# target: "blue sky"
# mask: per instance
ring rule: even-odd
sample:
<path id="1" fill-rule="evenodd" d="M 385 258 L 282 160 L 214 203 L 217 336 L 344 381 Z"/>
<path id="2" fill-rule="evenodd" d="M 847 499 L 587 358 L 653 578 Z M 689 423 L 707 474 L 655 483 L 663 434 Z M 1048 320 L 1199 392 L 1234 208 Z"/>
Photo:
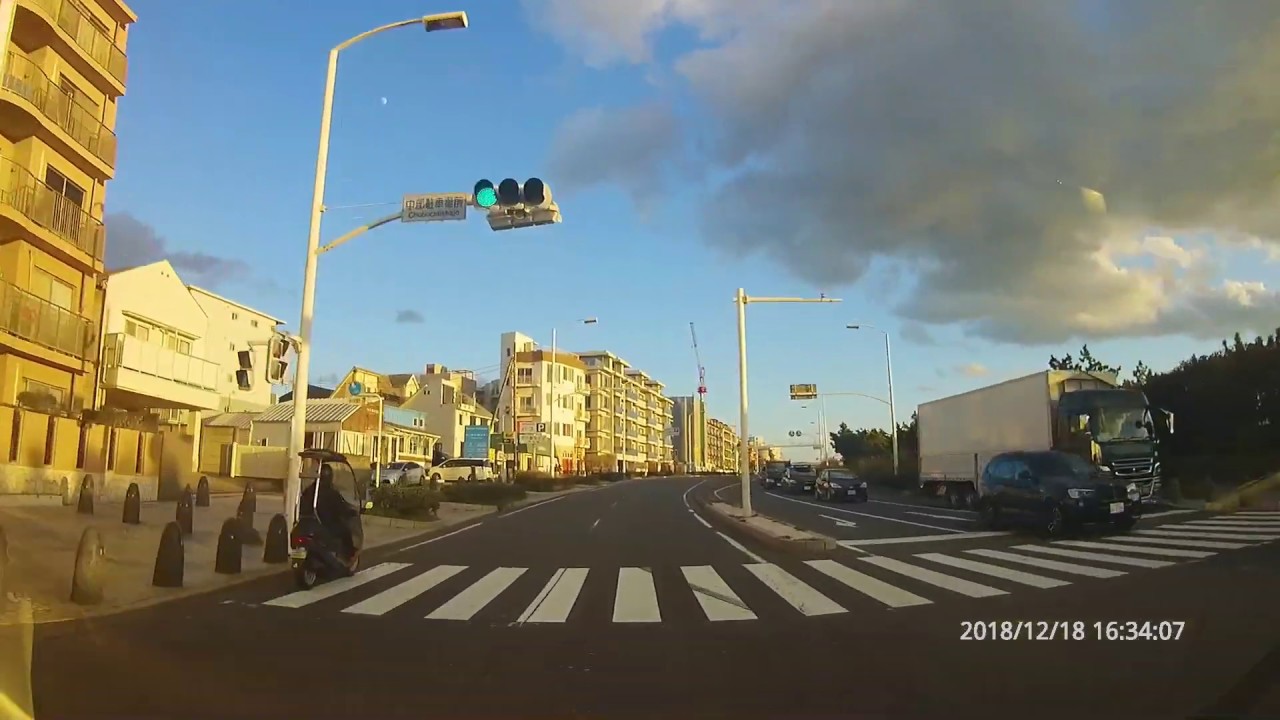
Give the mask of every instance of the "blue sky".
<path id="1" fill-rule="evenodd" d="M 887 282 L 874 272 L 854 287 L 819 288 L 800 281 L 763 256 L 731 257 L 702 243 L 690 197 L 678 184 L 667 187 L 660 213 L 640 218 L 621 190 L 602 188 L 558 196 L 566 222 L 552 227 L 493 234 L 479 216 L 462 223 L 389 225 L 321 258 L 312 378 L 337 375 L 356 364 L 389 373 L 417 370 L 428 361 L 489 372 L 497 363 L 500 332 L 517 329 L 547 343 L 554 326 L 565 349 L 609 349 L 666 383 L 670 394 L 689 394 L 698 381 L 688 327 L 694 321 L 706 370 L 711 413 L 737 423 L 735 314 L 731 299 L 737 286 L 754 295 L 838 296 L 842 305 L 753 305 L 748 312 L 752 433 L 783 443 L 788 430 L 809 430 L 813 414 L 785 397 L 789 383 L 816 382 L 824 392 L 885 393 L 883 345 L 879 335 L 844 330 L 851 321 L 876 324 L 893 334 L 898 416 L 906 420 L 919 402 L 1042 368 L 1050 353 L 1076 349 L 1080 343 L 1032 348 L 965 339 L 959 330 L 933 329 L 938 344 L 918 345 L 897 337 L 899 325 L 884 300 Z M 314 2 L 331 10 L 300 13 L 301 3 L 220 0 L 215 3 L 133 0 L 140 19 L 131 32 L 129 88 L 119 113 L 119 176 L 108 187 L 108 212 L 127 212 L 156 228 L 170 249 L 245 260 L 254 272 L 215 289 L 282 318 L 296 329 L 326 50 L 363 29 L 423 13 L 422 3 L 406 0 L 368 0 L 358 3 Z M 403 193 L 468 191 L 478 178 L 542 176 L 549 184 L 547 149 L 559 123 L 580 108 L 630 105 L 657 95 L 642 66 L 593 70 L 530 26 L 514 1 L 458 2 L 452 7 L 470 12 L 470 30 L 427 35 L 414 28 L 386 34 L 346 52 L 340 65 L 323 237 L 329 240 L 373 218 L 394 212 Z M 1215 343 L 1169 338 L 1092 343 L 1096 355 L 1129 368 L 1140 357 L 1159 370 Z M 833 398 L 827 403 L 832 424 L 887 425 L 883 406 L 861 399 Z M 689 37 L 673 32 L 659 46 L 660 55 L 689 49 Z M 396 312 L 408 308 L 423 314 L 422 324 L 396 324 Z M 987 367 L 986 377 L 968 377 L 955 368 L 973 363 Z M 595 326 L 572 325 L 586 315 L 600 318 Z"/>

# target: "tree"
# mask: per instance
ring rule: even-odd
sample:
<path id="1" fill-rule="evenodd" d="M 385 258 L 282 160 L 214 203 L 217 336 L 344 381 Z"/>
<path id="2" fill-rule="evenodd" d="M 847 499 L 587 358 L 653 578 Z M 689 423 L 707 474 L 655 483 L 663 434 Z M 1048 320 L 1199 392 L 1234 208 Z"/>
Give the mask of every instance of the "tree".
<path id="1" fill-rule="evenodd" d="M 1077 359 L 1069 353 L 1060 358 L 1050 355 L 1049 366 L 1051 370 L 1065 370 L 1082 371 L 1096 373 L 1109 373 L 1119 376 L 1122 367 L 1108 365 L 1096 359 L 1089 350 L 1088 345 L 1083 344 Z"/>
<path id="2" fill-rule="evenodd" d="M 1138 388 L 1143 388 L 1148 384 L 1153 376 L 1153 372 L 1143 361 L 1139 361 L 1132 371 L 1132 382 L 1126 382 L 1126 385 L 1131 385 Z"/>

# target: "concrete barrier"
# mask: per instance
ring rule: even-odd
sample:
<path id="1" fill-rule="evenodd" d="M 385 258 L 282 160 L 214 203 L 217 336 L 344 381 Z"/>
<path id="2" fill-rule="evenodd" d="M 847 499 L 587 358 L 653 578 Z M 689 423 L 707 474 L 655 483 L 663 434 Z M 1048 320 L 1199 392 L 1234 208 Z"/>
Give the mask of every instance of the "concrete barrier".
<path id="1" fill-rule="evenodd" d="M 737 539 L 757 543 L 774 551 L 798 556 L 817 557 L 840 547 L 835 539 L 790 527 L 799 537 L 784 537 L 748 523 L 745 519 L 725 513 L 706 496 L 725 485 L 721 484 L 714 488 L 700 489 L 689 495 L 690 502 L 695 511 L 716 529 Z M 768 518 L 774 524 L 785 525 L 779 521 Z"/>

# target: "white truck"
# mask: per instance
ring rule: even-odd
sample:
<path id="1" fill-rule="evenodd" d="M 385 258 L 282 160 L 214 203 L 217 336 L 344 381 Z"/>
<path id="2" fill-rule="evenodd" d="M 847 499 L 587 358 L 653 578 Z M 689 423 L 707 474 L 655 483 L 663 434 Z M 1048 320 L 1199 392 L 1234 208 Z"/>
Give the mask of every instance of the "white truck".
<path id="1" fill-rule="evenodd" d="M 918 438 L 920 487 L 927 494 L 947 497 L 953 506 L 971 508 L 977 497 L 977 481 L 991 457 L 1001 452 L 1058 450 L 1073 453 L 1092 463 L 1099 471 L 1136 484 L 1146 503 L 1155 502 L 1159 498 L 1160 482 L 1159 436 L 1173 433 L 1173 414 L 1151 406 L 1140 390 L 1121 387 L 1114 374 L 1078 371 L 1048 370 L 922 404 L 918 407 Z"/>

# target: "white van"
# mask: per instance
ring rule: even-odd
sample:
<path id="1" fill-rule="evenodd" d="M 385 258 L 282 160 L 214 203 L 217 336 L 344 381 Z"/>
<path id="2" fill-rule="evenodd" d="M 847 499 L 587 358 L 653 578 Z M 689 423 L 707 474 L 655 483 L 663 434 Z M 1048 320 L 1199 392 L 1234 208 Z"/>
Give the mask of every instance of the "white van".
<path id="1" fill-rule="evenodd" d="M 483 482 L 490 482 L 494 480 L 495 474 L 492 462 L 485 459 L 453 458 L 431 468 L 430 477 L 433 482 L 468 482 L 473 480 L 472 475 L 474 470 L 474 481 Z"/>

